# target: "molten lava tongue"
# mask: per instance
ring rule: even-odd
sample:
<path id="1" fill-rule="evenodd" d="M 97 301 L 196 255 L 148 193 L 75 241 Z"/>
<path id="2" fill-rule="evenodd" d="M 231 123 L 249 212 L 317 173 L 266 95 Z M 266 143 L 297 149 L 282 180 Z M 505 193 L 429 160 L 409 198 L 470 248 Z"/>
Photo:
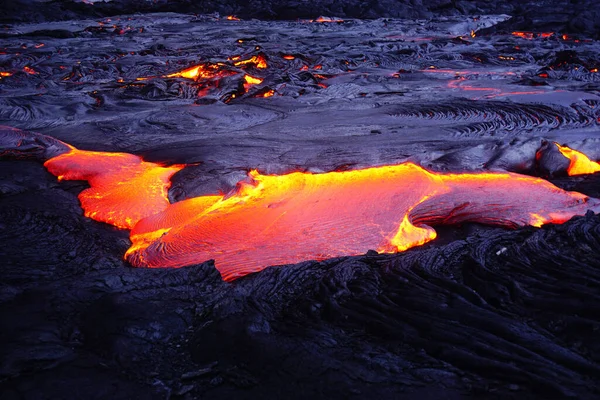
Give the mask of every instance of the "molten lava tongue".
<path id="1" fill-rule="evenodd" d="M 559 150 L 564 156 L 570 160 L 570 164 L 567 170 L 569 176 L 594 173 L 600 171 L 600 164 L 596 162 L 592 161 L 584 154 L 575 150 L 571 149 L 566 146 L 560 146 L 557 142 L 555 144 Z"/>
<path id="2" fill-rule="evenodd" d="M 105 222 L 121 228 L 130 229 L 140 220 L 165 210 L 169 205 L 167 194 L 171 176 L 183 167 L 177 166 L 165 168 L 153 163 L 143 162 L 140 157 L 123 153 L 108 153 L 78 150 L 73 148 L 72 150 L 49 160 L 44 165 L 49 171 L 60 179 L 73 180 L 87 180 L 91 187 L 81 192 L 79 197 L 85 215 L 98 221 Z"/>

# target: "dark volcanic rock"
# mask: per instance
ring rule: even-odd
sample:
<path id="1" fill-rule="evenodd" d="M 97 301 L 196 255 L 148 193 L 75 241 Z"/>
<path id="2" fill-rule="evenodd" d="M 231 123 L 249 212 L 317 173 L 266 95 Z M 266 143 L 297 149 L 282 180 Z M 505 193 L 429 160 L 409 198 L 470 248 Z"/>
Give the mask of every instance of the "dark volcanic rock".
<path id="1" fill-rule="evenodd" d="M 424 1 L 418 0 L 311 0 L 307 1 L 289 0 L 280 1 L 270 0 L 255 0 L 249 1 L 235 0 L 195 2 L 187 0 L 143 2 L 132 0 L 95 1 L 91 5 L 87 2 L 68 0 L 55 0 L 51 1 L 25 0 L 8 1 L 4 0 L 1 7 L 4 12 L 0 19 L 1 23 L 24 22 L 38 22 L 50 20 L 63 20 L 86 17 L 91 18 L 141 12 L 173 12 L 202 14 L 217 13 L 224 15 L 236 15 L 246 19 L 253 18 L 275 20 L 292 20 L 300 18 L 315 18 L 322 15 L 350 18 L 391 18 L 426 19 L 435 16 L 471 15 L 484 14 L 507 14 L 515 17 L 499 28 L 510 30 L 543 31 L 548 29 L 563 32 L 584 34 L 597 37 L 600 33 L 600 13 L 595 0 L 580 0 L 576 1 L 564 0 L 510 0 L 499 2 L 480 0 L 461 1 L 449 0 Z"/>

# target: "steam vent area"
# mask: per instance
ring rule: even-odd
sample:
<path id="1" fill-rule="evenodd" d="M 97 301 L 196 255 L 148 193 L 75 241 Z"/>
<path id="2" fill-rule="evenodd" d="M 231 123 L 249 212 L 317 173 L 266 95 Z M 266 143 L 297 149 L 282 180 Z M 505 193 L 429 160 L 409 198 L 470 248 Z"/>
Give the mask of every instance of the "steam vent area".
<path id="1" fill-rule="evenodd" d="M 600 399 L 600 5 L 594 0 L 457 0 L 255 0 L 249 1 L 17 0 L 0 4 L 0 400 L 238 400 L 325 400 Z"/>

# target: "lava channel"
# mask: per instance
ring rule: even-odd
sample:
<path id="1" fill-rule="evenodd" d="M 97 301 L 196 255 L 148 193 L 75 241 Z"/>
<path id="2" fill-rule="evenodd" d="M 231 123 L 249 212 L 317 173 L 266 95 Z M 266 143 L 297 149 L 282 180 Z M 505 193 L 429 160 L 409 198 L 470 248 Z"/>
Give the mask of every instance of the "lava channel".
<path id="1" fill-rule="evenodd" d="M 349 171 L 315 174 L 298 172 L 275 176 L 263 175 L 254 170 L 230 195 L 203 196 L 169 204 L 167 196 L 170 178 L 182 166 L 164 167 L 129 154 L 83 151 L 73 149 L 44 163 L 49 171 L 63 179 L 86 179 L 92 187 L 81 192 L 80 199 L 86 215 L 94 219 L 132 230 L 130 236 L 132 245 L 124 257 L 133 265 L 139 267 L 180 267 L 213 259 L 223 278 L 229 281 L 270 266 L 362 254 L 372 249 L 382 252 L 397 252 L 431 241 L 437 236 L 431 225 L 460 223 L 469 221 L 514 228 L 527 225 L 540 226 L 547 223 L 561 223 L 588 210 L 600 211 L 600 200 L 575 192 L 567 192 L 542 179 L 509 173 L 437 174 L 411 163 Z"/>

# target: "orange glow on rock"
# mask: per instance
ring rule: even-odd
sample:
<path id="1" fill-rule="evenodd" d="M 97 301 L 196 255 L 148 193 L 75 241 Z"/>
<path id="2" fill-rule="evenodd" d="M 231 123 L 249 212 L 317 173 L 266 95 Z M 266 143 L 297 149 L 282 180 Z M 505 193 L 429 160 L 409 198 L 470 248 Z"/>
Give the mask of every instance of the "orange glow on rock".
<path id="1" fill-rule="evenodd" d="M 33 68 L 26 66 L 24 68 L 23 66 L 23 71 L 27 73 L 28 74 L 32 75 L 39 74 Z"/>
<path id="2" fill-rule="evenodd" d="M 226 17 L 227 20 L 234 21 L 240 21 L 240 19 L 235 16 L 231 15 L 230 15 Z"/>
<path id="3" fill-rule="evenodd" d="M 133 266 L 178 267 L 212 259 L 226 281 L 263 269 L 267 266 L 292 263 L 310 259 L 320 260 L 339 256 L 363 254 L 370 249 L 386 252 L 402 251 L 434 239 L 437 235 L 430 225 L 473 221 L 509 227 L 561 222 L 598 205 L 598 201 L 578 193 L 562 191 L 545 180 L 507 173 L 453 174 L 433 174 L 414 164 L 407 163 L 398 165 L 320 174 L 294 173 L 278 176 L 266 176 L 254 171 L 250 173 L 248 181 L 240 183 L 237 192 L 229 197 L 209 196 L 186 200 L 171 206 L 161 213 L 142 220 L 132 231 L 132 249 L 127 254 L 127 259 Z"/>
<path id="4" fill-rule="evenodd" d="M 201 196 L 169 205 L 167 193 L 171 178 L 182 166 L 164 167 L 131 154 L 84 151 L 70 147 L 70 151 L 46 161 L 45 167 L 60 179 L 87 180 L 91 187 L 78 195 L 86 217 L 131 230 L 132 245 L 124 257 L 133 265 L 139 267 L 179 267 L 213 259 L 223 278 L 228 281 L 263 269 L 268 266 L 362 254 L 372 249 L 382 252 L 398 252 L 429 242 L 436 237 L 435 225 L 460 223 L 470 221 L 507 227 L 561 223 L 590 209 L 600 211 L 600 201 L 575 192 L 565 192 L 545 180 L 511 173 L 438 174 L 411 163 L 318 174 L 297 172 L 273 176 L 251 171 L 246 180 L 239 182 L 236 190 L 228 195 Z"/>
<path id="5" fill-rule="evenodd" d="M 197 65 L 199 66 L 194 66 L 179 72 L 174 73 L 166 75 L 166 77 L 170 78 L 177 77 L 181 77 L 189 79 L 197 79 L 201 74 L 205 72 L 204 66 L 202 65 Z"/>
<path id="6" fill-rule="evenodd" d="M 328 17 L 319 16 L 316 20 L 312 20 L 309 22 L 328 23 L 336 22 L 338 23 L 345 22 L 341 19 Z"/>
<path id="7" fill-rule="evenodd" d="M 570 176 L 594 173 L 600 171 L 600 164 L 596 162 L 591 160 L 584 154 L 578 151 L 571 149 L 566 146 L 562 146 L 557 143 L 555 144 L 559 150 L 564 156 L 570 160 L 570 164 L 567 170 L 568 175 Z"/>
<path id="8" fill-rule="evenodd" d="M 80 192 L 79 199 L 87 217 L 125 229 L 131 229 L 139 220 L 163 211 L 169 204 L 167 193 L 172 175 L 183 168 L 182 166 L 163 167 L 153 163 L 143 161 L 140 157 L 125 153 L 112 153 L 78 150 L 72 147 L 69 152 L 62 154 L 47 161 L 44 165 L 49 171 L 61 180 L 87 180 L 91 187 Z"/>
<path id="9" fill-rule="evenodd" d="M 272 97 L 275 93 L 275 91 L 271 89 L 266 92 L 262 94 L 262 97 L 266 98 L 268 97 Z"/>
<path id="10" fill-rule="evenodd" d="M 247 84 L 259 84 L 263 82 L 263 79 L 250 76 L 251 75 L 246 75 L 245 74 L 244 79 Z"/>
<path id="11" fill-rule="evenodd" d="M 238 61 L 233 64 L 236 66 L 240 66 L 250 64 L 254 64 L 257 68 L 262 69 L 266 69 L 268 66 L 266 61 L 264 57 L 260 55 L 255 55 L 257 56 L 253 56 L 249 59 L 243 60 Z"/>
<path id="12" fill-rule="evenodd" d="M 554 32 L 544 32 L 540 33 L 528 32 L 516 31 L 511 33 L 514 36 L 519 37 L 530 40 L 535 38 L 538 37 L 544 38 L 548 38 L 554 35 Z M 564 39 L 564 34 L 563 37 Z"/>
<path id="13" fill-rule="evenodd" d="M 290 55 L 284 55 L 283 58 L 287 60 L 294 60 L 295 58 L 294 56 Z"/>
<path id="14" fill-rule="evenodd" d="M 1 71 L 0 72 L 0 77 L 7 77 L 12 76 L 12 73 L 11 72 Z"/>
<path id="15" fill-rule="evenodd" d="M 532 213 L 530 214 L 531 218 L 529 222 L 530 225 L 536 227 L 541 227 L 546 221 L 546 219 L 542 216 L 538 214 L 534 213 Z"/>
<path id="16" fill-rule="evenodd" d="M 244 83 L 243 85 L 246 92 L 249 90 L 252 85 L 256 85 L 262 83 L 263 81 L 263 79 L 250 76 L 251 75 L 245 75 L 244 78 Z"/>
<path id="17" fill-rule="evenodd" d="M 528 39 L 533 39 L 534 36 L 533 33 L 529 32 L 512 32 L 513 37 L 514 36 L 523 38 Z"/>
<path id="18" fill-rule="evenodd" d="M 207 63 L 190 67 L 180 71 L 165 75 L 163 76 L 166 78 L 183 78 L 195 80 L 219 78 L 236 74 L 237 72 L 228 70 L 225 68 L 227 64 L 219 63 Z M 150 78 L 142 78 L 146 80 Z"/>

